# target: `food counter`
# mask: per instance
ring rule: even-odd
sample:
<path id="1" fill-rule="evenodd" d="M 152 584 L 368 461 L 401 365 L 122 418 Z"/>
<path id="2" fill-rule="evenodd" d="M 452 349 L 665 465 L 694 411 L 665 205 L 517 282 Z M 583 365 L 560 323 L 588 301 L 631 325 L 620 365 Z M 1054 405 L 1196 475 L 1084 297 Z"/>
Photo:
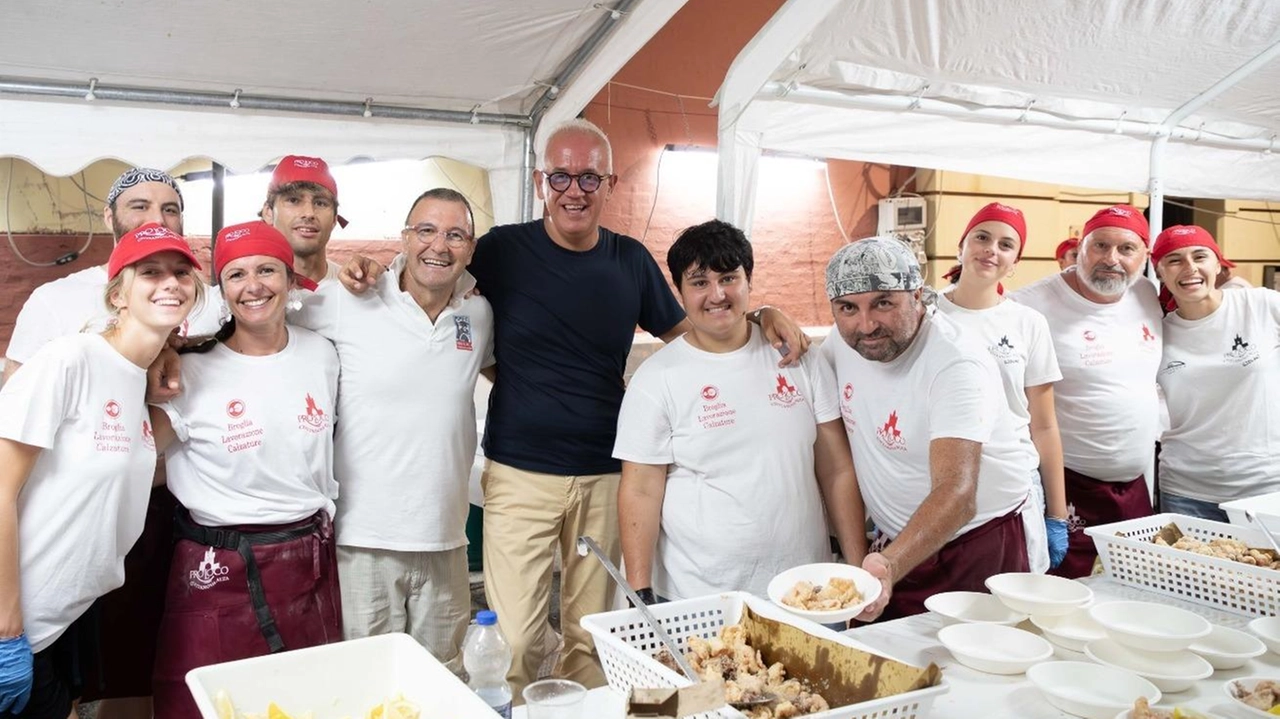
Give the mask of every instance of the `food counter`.
<path id="1" fill-rule="evenodd" d="M 926 614 L 850 630 L 847 634 L 865 644 L 908 662 L 922 666 L 934 661 L 942 668 L 950 691 L 936 698 L 931 715 L 939 719 L 1058 719 L 1070 716 L 1050 705 L 1024 675 L 1000 676 L 982 673 L 960 665 L 937 640 L 937 631 L 942 625 L 938 616 Z M 1218 671 L 1183 692 L 1168 694 L 1158 703 L 1162 706 L 1184 706 L 1225 717 L 1236 717 L 1221 687 L 1228 680 L 1257 675 L 1280 676 L 1280 655 L 1269 652 L 1251 660 L 1239 669 Z M 1252 617 L 1223 612 L 1122 585 L 1103 576 L 1082 580 L 1094 591 L 1096 603 L 1130 599 L 1169 605 L 1189 610 L 1221 626 L 1243 629 Z M 609 687 L 589 691 L 582 719 L 610 719 L 624 716 L 625 697 Z M 1055 646 L 1055 659 L 1089 661 L 1081 654 Z M 514 719 L 524 719 L 526 715 L 522 706 L 513 711 Z M 1028 621 L 1018 626 L 1038 634 L 1038 630 Z"/>

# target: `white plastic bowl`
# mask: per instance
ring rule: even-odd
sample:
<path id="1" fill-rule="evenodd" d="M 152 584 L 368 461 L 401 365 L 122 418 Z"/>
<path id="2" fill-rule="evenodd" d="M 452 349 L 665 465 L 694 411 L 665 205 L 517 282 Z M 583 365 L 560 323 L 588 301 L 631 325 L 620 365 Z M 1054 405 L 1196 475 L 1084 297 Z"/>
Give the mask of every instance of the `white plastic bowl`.
<path id="1" fill-rule="evenodd" d="M 938 633 L 939 640 L 961 664 L 981 672 L 1004 675 L 1021 674 L 1036 664 L 1051 659 L 1054 650 L 1046 640 L 1029 632 L 1007 626 L 986 624 L 955 624 L 941 629 Z"/>
<path id="2" fill-rule="evenodd" d="M 1280 654 L 1280 617 L 1273 616 L 1271 617 L 1263 617 L 1252 620 L 1248 625 L 1248 629 L 1262 641 L 1271 652 Z"/>
<path id="3" fill-rule="evenodd" d="M 1113 719 L 1119 712 L 1131 709 L 1136 698 L 1143 695 L 1152 705 L 1162 697 L 1161 692 L 1154 684 L 1133 673 L 1087 662 L 1047 662 L 1031 667 L 1027 672 L 1027 679 L 1042 692 L 1048 702 L 1064 712 L 1089 719 Z"/>
<path id="4" fill-rule="evenodd" d="M 1092 601 L 1093 593 L 1090 588 L 1074 580 L 1048 575 L 1029 573 L 1004 573 L 989 577 L 985 582 L 985 586 L 1007 606 L 1015 611 L 1037 616 L 1055 616 L 1068 614 Z"/>
<path id="5" fill-rule="evenodd" d="M 1027 618 L 1026 614 L 1013 611 L 993 595 L 979 592 L 954 591 L 935 594 L 926 599 L 924 603 L 925 607 L 940 617 L 944 627 L 960 623 L 972 623 L 1002 625 L 1015 625 Z"/>
<path id="6" fill-rule="evenodd" d="M 1251 691 L 1257 683 L 1265 680 L 1274 681 L 1280 681 L 1280 676 L 1265 677 L 1261 676 L 1253 676 L 1228 681 L 1224 683 L 1223 688 L 1224 692 L 1228 698 L 1232 707 L 1243 715 L 1265 719 L 1275 719 L 1275 715 L 1246 705 L 1235 696 L 1234 687 L 1237 683 L 1243 686 L 1247 691 Z"/>
<path id="7" fill-rule="evenodd" d="M 1168 652 L 1184 650 L 1197 640 L 1210 634 L 1212 626 L 1206 619 L 1189 611 L 1156 603 L 1136 601 L 1117 601 L 1097 605 L 1089 609 L 1090 616 L 1103 627 L 1111 638 L 1124 645 L 1143 650 Z"/>
<path id="8" fill-rule="evenodd" d="M 881 582 L 868 572 L 859 567 L 840 563 L 818 563 L 794 567 L 775 576 L 766 587 L 769 599 L 786 611 L 815 622 L 826 624 L 851 620 L 880 596 L 882 589 Z M 783 604 L 781 600 L 797 582 L 806 581 L 816 585 L 824 585 L 835 577 L 852 579 L 857 589 L 862 595 L 862 602 L 844 609 L 828 611 L 809 611 Z"/>
<path id="9" fill-rule="evenodd" d="M 1214 625 L 1209 635 L 1195 641 L 1189 646 L 1189 650 L 1202 657 L 1212 665 L 1215 670 L 1236 669 L 1246 664 L 1249 659 L 1262 655 L 1268 650 L 1265 644 L 1255 636 L 1245 631 Z"/>
<path id="10" fill-rule="evenodd" d="M 1077 652 L 1082 652 L 1088 642 L 1106 638 L 1106 631 L 1090 617 L 1087 609 L 1080 608 L 1066 615 L 1056 616 L 1032 616 L 1031 621 L 1043 634 L 1048 640 L 1063 648 Z"/>
<path id="11" fill-rule="evenodd" d="M 1209 677 L 1215 670 L 1205 659 L 1189 651 L 1161 652 L 1151 652 L 1127 646 L 1110 639 L 1103 639 L 1088 643 L 1085 648 L 1086 655 L 1094 661 L 1104 665 L 1130 671 L 1152 682 L 1163 692 L 1172 693 L 1184 691 L 1192 687 L 1196 681 Z"/>

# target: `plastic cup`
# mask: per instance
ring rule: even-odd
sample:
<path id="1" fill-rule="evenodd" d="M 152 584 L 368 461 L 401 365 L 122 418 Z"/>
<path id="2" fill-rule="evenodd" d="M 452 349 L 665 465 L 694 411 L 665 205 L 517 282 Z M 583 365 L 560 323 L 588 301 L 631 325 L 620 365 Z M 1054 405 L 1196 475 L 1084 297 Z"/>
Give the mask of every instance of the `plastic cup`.
<path id="1" fill-rule="evenodd" d="M 581 719 L 583 706 L 587 691 L 583 685 L 569 680 L 547 679 L 529 684 L 522 692 L 526 705 L 527 719 Z"/>

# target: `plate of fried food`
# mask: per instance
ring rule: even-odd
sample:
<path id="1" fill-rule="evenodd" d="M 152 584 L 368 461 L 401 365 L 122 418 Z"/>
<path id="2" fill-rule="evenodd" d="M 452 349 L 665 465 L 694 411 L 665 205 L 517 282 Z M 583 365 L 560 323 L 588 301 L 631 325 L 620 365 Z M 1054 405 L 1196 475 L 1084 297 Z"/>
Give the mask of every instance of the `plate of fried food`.
<path id="1" fill-rule="evenodd" d="M 1181 706 L 1175 706 L 1171 708 L 1152 707 L 1146 698 L 1141 697 L 1136 700 L 1133 708 L 1117 715 L 1115 719 L 1220 719 L 1217 715 L 1207 713 Z"/>
<path id="2" fill-rule="evenodd" d="M 768 598 L 782 608 L 798 616 L 822 624 L 846 622 L 859 614 L 880 596 L 882 589 L 880 581 L 868 572 L 856 566 L 839 563 L 817 563 L 794 567 L 778 574 L 770 582 L 767 588 Z"/>
<path id="3" fill-rule="evenodd" d="M 1224 683 L 1224 691 L 1233 702 L 1232 706 L 1238 711 L 1251 717 L 1266 718 L 1280 716 L 1280 678 L 1256 677 L 1246 677 Z"/>

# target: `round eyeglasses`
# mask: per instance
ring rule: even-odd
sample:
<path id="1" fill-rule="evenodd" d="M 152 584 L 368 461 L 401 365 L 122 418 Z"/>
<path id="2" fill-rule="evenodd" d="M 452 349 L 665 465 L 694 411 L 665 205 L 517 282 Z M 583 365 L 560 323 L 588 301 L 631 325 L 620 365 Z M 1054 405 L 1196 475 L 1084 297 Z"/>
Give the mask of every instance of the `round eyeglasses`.
<path id="1" fill-rule="evenodd" d="M 421 223 L 416 225 L 403 227 L 402 233 L 411 233 L 421 244 L 430 245 L 434 243 L 438 237 L 442 235 L 447 245 L 453 248 L 459 248 L 465 246 L 471 239 L 468 235 L 459 230 L 449 230 L 442 233 L 437 227 L 428 223 Z"/>
<path id="2" fill-rule="evenodd" d="M 566 192 L 575 180 L 579 187 L 584 193 L 592 193 L 598 190 L 605 181 L 613 177 L 612 175 L 602 175 L 590 172 L 577 174 L 572 174 L 561 171 L 546 173 L 546 178 L 550 187 L 557 192 Z"/>

